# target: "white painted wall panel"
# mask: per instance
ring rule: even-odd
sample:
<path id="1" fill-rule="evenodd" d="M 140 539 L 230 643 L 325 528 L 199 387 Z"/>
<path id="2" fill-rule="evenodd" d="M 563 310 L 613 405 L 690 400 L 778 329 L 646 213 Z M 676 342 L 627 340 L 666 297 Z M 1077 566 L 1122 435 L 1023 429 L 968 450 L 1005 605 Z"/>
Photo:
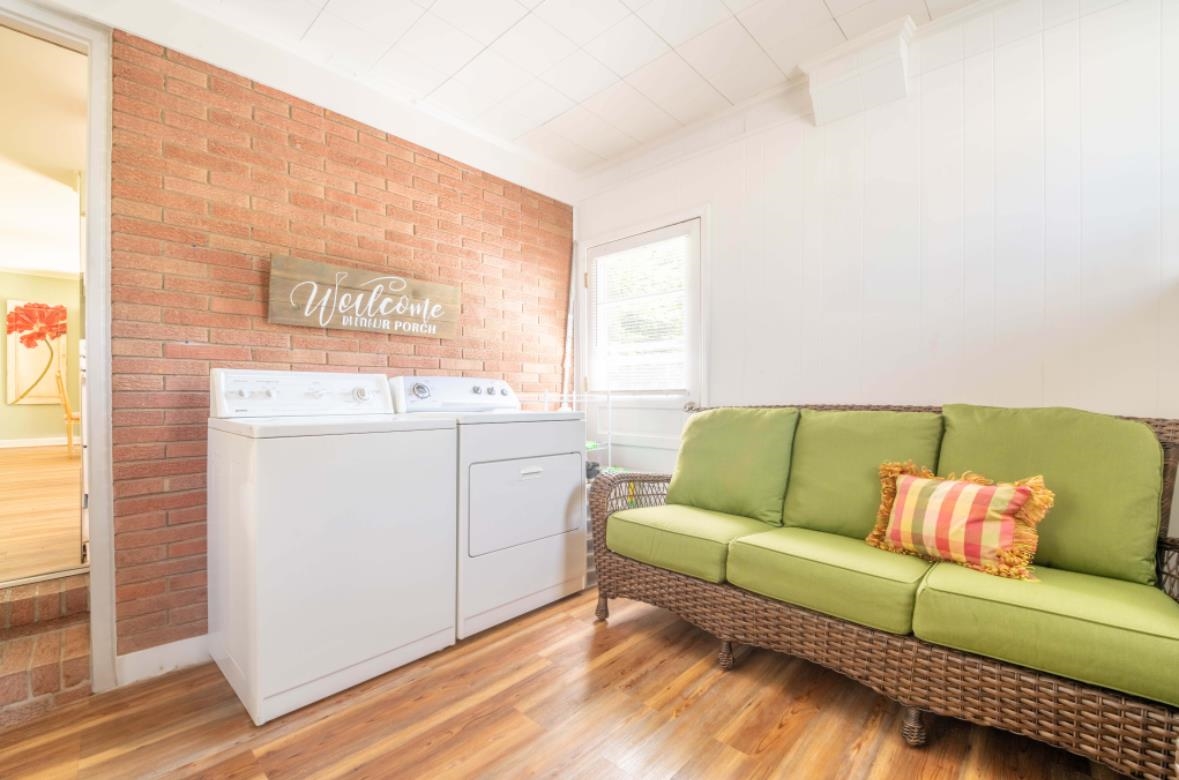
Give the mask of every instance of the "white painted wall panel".
<path id="1" fill-rule="evenodd" d="M 1019 405 L 1062 404 L 1124 414 L 1179 415 L 1179 5 L 1169 0 L 1021 0 L 916 39 L 910 97 L 818 128 L 807 116 L 786 117 L 741 133 L 735 120 L 708 137 L 706 151 L 631 161 L 617 179 L 603 173 L 578 208 L 578 231 L 582 241 L 689 206 L 711 207 L 708 401 L 714 404 L 813 401 L 921 403 L 956 401 Z"/>
<path id="2" fill-rule="evenodd" d="M 1079 34 L 1079 25 L 1073 20 L 1045 32 L 1043 44 L 1044 63 L 1045 301 L 1045 330 L 1047 343 L 1052 346 L 1044 355 L 1044 396 L 1062 399 L 1060 403 L 1074 405 L 1083 403 L 1080 392 L 1084 382 L 1086 354 L 1085 343 L 1076 337 L 1086 322 L 1081 293 L 1081 243 L 1082 229 Z M 1073 0 L 1073 18 L 1077 6 Z"/>
<path id="3" fill-rule="evenodd" d="M 973 388 L 968 398 L 973 401 L 985 400 L 1004 405 L 1026 405 L 1040 402 L 1043 386 L 1045 265 L 1044 260 L 1044 168 L 1042 47 L 1039 37 L 1025 37 L 995 50 L 995 128 L 996 138 L 995 193 L 996 211 L 995 268 L 996 280 L 995 305 L 996 359 L 1007 367 L 985 387 Z"/>

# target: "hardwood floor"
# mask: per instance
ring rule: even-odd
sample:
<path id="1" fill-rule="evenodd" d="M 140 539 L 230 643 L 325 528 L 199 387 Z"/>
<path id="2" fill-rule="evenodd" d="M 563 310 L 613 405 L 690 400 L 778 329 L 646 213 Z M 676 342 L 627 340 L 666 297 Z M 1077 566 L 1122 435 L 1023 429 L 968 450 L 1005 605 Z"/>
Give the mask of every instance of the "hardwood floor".
<path id="1" fill-rule="evenodd" d="M 216 778 L 327 778 L 340 776 L 406 778 L 528 777 L 597 778 L 1072 778 L 1092 776 L 1086 761 L 1010 734 L 939 718 L 926 749 L 908 749 L 900 737 L 901 709 L 856 683 L 808 663 L 762 651 L 743 651 L 735 670 L 725 673 L 715 664 L 716 641 L 666 612 L 634 602 L 614 600 L 609 624 L 593 623 L 594 592 L 583 593 L 256 729 L 214 666 L 207 665 L 75 703 L 40 721 L 0 735 L 0 777 L 93 778 L 199 777 Z"/>
<path id="2" fill-rule="evenodd" d="M 0 449 L 0 583 L 80 566 L 81 510 L 81 459 L 67 456 L 66 446 Z"/>

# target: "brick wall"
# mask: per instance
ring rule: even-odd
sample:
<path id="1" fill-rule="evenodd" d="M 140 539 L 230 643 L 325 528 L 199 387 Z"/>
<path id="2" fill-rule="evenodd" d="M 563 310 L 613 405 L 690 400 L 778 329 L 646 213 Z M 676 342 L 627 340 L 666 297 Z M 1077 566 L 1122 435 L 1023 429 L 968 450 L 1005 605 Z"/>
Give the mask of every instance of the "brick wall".
<path id="1" fill-rule="evenodd" d="M 112 255 L 113 402 L 118 653 L 123 654 L 206 632 L 205 464 L 208 372 L 213 367 L 463 374 L 506 379 L 524 393 L 559 389 L 572 232 L 572 208 L 344 117 L 127 34 L 116 33 L 113 46 Z M 396 272 L 462 287 L 461 336 L 450 341 L 269 325 L 266 321 L 266 277 L 271 254 L 286 254 Z"/>

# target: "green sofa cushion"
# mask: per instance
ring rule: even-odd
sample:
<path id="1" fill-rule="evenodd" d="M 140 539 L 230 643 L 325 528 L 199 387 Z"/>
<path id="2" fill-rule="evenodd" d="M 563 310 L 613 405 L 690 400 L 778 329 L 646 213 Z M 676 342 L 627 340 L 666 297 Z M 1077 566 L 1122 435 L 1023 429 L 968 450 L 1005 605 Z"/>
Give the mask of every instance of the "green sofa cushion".
<path id="1" fill-rule="evenodd" d="M 774 525 L 781 525 L 782 507 L 791 457 L 791 448 L 799 411 L 793 408 L 723 408 L 696 413 L 690 417 L 685 427 L 676 466 L 668 491 L 667 502 L 753 518 Z"/>
<path id="2" fill-rule="evenodd" d="M 917 597 L 914 633 L 923 640 L 1173 705 L 1179 707 L 1179 675 L 1174 672 L 1179 654 L 1179 604 L 1153 586 L 1043 567 L 1037 568 L 1038 583 L 996 577 L 950 564 L 938 564 L 928 575 Z"/>
<path id="3" fill-rule="evenodd" d="M 1056 493 L 1055 505 L 1038 528 L 1040 540 L 1035 564 L 1145 584 L 1155 583 L 1155 564 L 1162 484 L 1162 451 L 1154 432 L 1142 423 L 1067 408 L 1010 409 L 950 404 L 943 409 L 945 427 L 938 467 L 939 475 L 973 471 L 994 480 L 1009 481 L 1043 473 L 1047 487 Z"/>
<path id="4" fill-rule="evenodd" d="M 872 531 L 881 499 L 881 485 L 878 470 L 881 462 L 913 460 L 918 466 L 936 467 L 942 430 L 941 416 L 933 413 L 874 411 L 819 411 L 803 409 L 797 428 L 783 512 L 783 524 L 840 534 L 862 540 Z"/>
<path id="5" fill-rule="evenodd" d="M 738 538 L 730 545 L 727 575 L 729 582 L 746 590 L 857 623 L 897 634 L 909 634 L 916 590 L 931 564 L 917 558 L 885 552 L 867 545 L 863 540 L 803 528 L 781 528 Z"/>
<path id="6" fill-rule="evenodd" d="M 725 582 L 728 545 L 732 539 L 764 529 L 765 525 L 758 520 L 687 506 L 669 505 L 622 510 L 607 518 L 606 545 L 610 550 L 632 559 L 713 582 Z"/>

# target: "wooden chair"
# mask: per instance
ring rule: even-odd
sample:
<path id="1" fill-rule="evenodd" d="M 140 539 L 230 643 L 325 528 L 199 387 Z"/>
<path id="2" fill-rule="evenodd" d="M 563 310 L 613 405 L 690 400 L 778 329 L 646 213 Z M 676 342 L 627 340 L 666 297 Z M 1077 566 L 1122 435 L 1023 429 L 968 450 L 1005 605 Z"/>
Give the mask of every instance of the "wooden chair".
<path id="1" fill-rule="evenodd" d="M 67 454 L 72 458 L 74 447 L 74 425 L 80 425 L 81 419 L 80 413 L 73 411 L 66 389 L 62 373 L 59 369 L 55 375 L 56 386 L 60 402 L 64 412 L 64 420 L 67 442 Z"/>

